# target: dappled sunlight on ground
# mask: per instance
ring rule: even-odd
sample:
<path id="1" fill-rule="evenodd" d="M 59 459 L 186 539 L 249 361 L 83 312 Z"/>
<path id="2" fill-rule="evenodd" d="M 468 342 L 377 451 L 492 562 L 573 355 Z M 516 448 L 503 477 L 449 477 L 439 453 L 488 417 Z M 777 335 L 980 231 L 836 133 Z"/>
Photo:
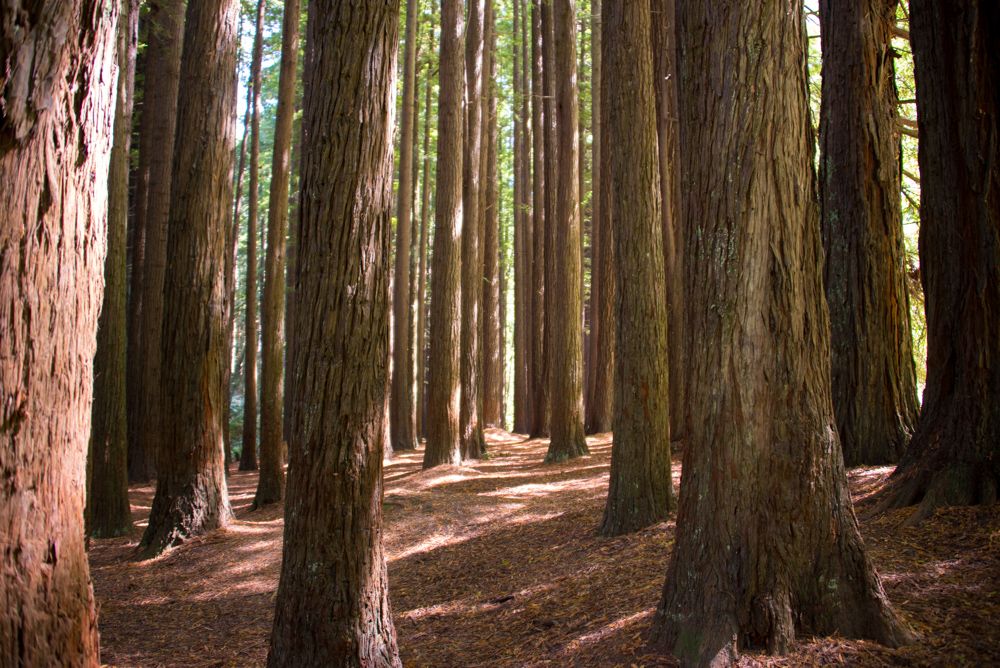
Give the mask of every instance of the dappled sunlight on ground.
<path id="1" fill-rule="evenodd" d="M 597 535 L 608 484 L 611 434 L 588 438 L 591 455 L 558 464 L 544 464 L 547 441 L 490 429 L 487 459 L 422 471 L 423 450 L 397 453 L 385 463 L 384 538 L 400 649 L 406 666 L 672 666 L 670 659 L 649 654 L 645 642 L 662 586 L 675 530 L 674 518 L 629 536 L 604 538 Z M 103 662 L 123 666 L 257 666 L 265 661 L 281 557 L 283 518 L 281 505 L 250 512 L 257 474 L 232 471 L 228 480 L 235 519 L 227 528 L 195 539 L 152 561 L 132 561 L 152 500 L 153 486 L 135 486 L 130 490 L 136 531 L 132 537 L 91 542 L 91 563 L 100 612 Z M 797 643 L 794 655 L 781 659 L 745 654 L 741 664 L 806 665 L 845 663 L 854 665 L 976 663 L 997 655 L 996 615 L 1000 601 L 1000 508 L 942 510 L 922 527 L 897 528 L 905 515 L 894 513 L 862 522 L 862 528 L 891 600 L 926 639 L 919 646 L 892 651 L 870 644 L 836 638 Z M 881 467 L 850 470 L 852 496 L 860 502 L 879 488 L 893 469 Z M 680 474 L 680 457 L 675 456 L 672 471 L 676 493 Z"/>

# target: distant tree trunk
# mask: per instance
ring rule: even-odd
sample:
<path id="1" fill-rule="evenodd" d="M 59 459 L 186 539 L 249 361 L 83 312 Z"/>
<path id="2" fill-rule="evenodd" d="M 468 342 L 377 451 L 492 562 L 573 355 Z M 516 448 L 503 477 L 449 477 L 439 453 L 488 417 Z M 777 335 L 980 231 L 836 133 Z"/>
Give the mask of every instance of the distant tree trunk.
<path id="1" fill-rule="evenodd" d="M 423 162 L 421 184 L 421 194 L 422 198 L 419 243 L 419 255 L 417 284 L 417 326 L 416 331 L 417 387 L 416 402 L 417 424 L 417 439 L 426 435 L 426 309 L 428 227 L 430 208 L 430 167 L 431 161 L 430 148 L 431 104 L 432 87 L 430 65 L 428 65 L 426 75 L 423 132 Z M 433 26 L 430 33 L 433 37 Z"/>
<path id="2" fill-rule="evenodd" d="M 575 38 L 575 0 L 556 0 L 553 13 L 554 57 L 556 68 L 554 75 L 558 107 L 558 146 L 557 213 L 550 228 L 552 241 L 552 298 L 547 305 L 550 310 L 550 352 L 553 360 L 550 380 L 551 424 L 551 438 L 546 461 L 559 461 L 588 453 L 584 432 L 583 389 L 582 293 L 581 289 L 582 257 L 579 197 L 579 155 L 577 73 Z"/>
<path id="3" fill-rule="evenodd" d="M 93 594 L 84 542 L 85 475 L 93 384 L 92 366 L 102 294 L 109 157 L 115 110 L 115 42 L 120 0 L 41 2 L 5 1 L 0 28 L 0 201 L 0 361 L 0 468 L 3 478 L 0 495 L 0 662 L 12 666 L 99 666 L 99 643 Z"/>
<path id="4" fill-rule="evenodd" d="M 260 473 L 253 506 L 258 507 L 280 501 L 284 493 L 282 388 L 284 345 L 285 242 L 287 237 L 291 147 L 295 98 L 296 71 L 299 47 L 300 0 L 286 0 L 282 22 L 282 46 L 271 175 L 262 316 L 262 378 L 261 411 Z"/>
<path id="5" fill-rule="evenodd" d="M 161 422 L 162 446 L 157 466 L 157 488 L 141 548 L 145 556 L 154 556 L 192 536 L 226 525 L 231 515 L 223 464 L 223 436 L 224 368 L 228 361 L 226 342 L 225 246 L 232 190 L 233 122 L 236 82 L 236 27 L 239 12 L 237 0 L 206 0 L 188 5 L 182 62 L 182 83 L 178 100 L 177 136 L 200 140 L 178 142 L 175 153 L 167 256 L 171 260 L 164 292 L 163 337 L 163 414 L 171 417 Z"/>
<path id="6" fill-rule="evenodd" d="M 613 208 L 616 268 L 618 281 L 614 429 L 609 493 L 600 530 L 605 536 L 631 532 L 665 519 L 672 505 L 668 371 L 668 324 L 660 207 L 660 168 L 657 140 L 653 56 L 648 37 L 651 23 L 650 3 L 643 2 L 622 3 L 611 1 L 605 27 L 608 44 L 609 128 L 614 193 Z"/>
<path id="7" fill-rule="evenodd" d="M 675 0 L 651 0 L 652 17 L 651 36 L 654 59 L 654 73 L 660 178 L 661 210 L 668 330 L 669 362 L 668 366 L 672 440 L 683 443 L 685 431 L 685 388 L 683 370 L 686 357 L 683 348 L 684 315 L 681 224 L 680 220 L 679 131 L 677 80 L 677 54 Z"/>
<path id="8" fill-rule="evenodd" d="M 797 635 L 836 633 L 897 645 L 910 637 L 890 607 L 863 545 L 849 495 L 830 402 L 829 329 L 820 271 L 822 253 L 812 169 L 802 6 L 727 0 L 716 4 L 679 3 L 680 62 L 683 199 L 686 296 L 706 308 L 690 310 L 686 335 L 698 356 L 688 360 L 690 427 L 681 488 L 676 543 L 653 628 L 653 642 L 673 651 L 685 666 L 732 663 L 739 648 L 762 648 L 771 653 L 785 653 Z M 732 49 L 732 44 L 753 44 L 754 50 Z"/>
<path id="9" fill-rule="evenodd" d="M 390 400 L 390 435 L 393 450 L 412 450 L 416 448 L 416 432 L 413 392 L 413 366 L 411 342 L 410 257 L 412 226 L 414 127 L 415 123 L 416 85 L 417 0 L 407 0 L 403 81 L 403 93 L 400 135 L 399 182 L 397 210 L 394 289 L 393 296 L 393 332 L 392 369 Z"/>
<path id="10" fill-rule="evenodd" d="M 615 282 L 614 247 L 611 225 L 611 176 L 609 168 L 610 154 L 607 129 L 608 125 L 607 80 L 603 75 L 604 62 L 603 53 L 608 47 L 603 37 L 604 26 L 602 17 L 592 32 L 596 43 L 594 48 L 593 112 L 595 119 L 593 169 L 593 219 L 591 288 L 592 292 L 590 367 L 586 422 L 586 431 L 590 433 L 603 433 L 611 431 L 612 425 L 614 374 L 614 330 Z M 594 0 L 595 21 L 610 9 L 605 2 Z"/>
<path id="11" fill-rule="evenodd" d="M 262 108 L 262 58 L 265 4 L 263 0 L 258 0 L 256 12 L 256 25 L 251 68 L 252 105 L 253 112 L 251 118 L 248 200 L 246 280 L 245 287 L 245 317 L 244 410 L 242 436 L 242 448 L 239 467 L 242 472 L 258 469 L 257 454 L 257 347 L 258 337 L 257 308 L 257 263 L 259 192 L 260 119 Z"/>
<path id="12" fill-rule="evenodd" d="M 1000 57 L 995 46 L 1000 38 L 1000 6 L 983 0 L 957 5 L 936 0 L 911 0 L 911 37 L 915 61 L 919 118 L 921 190 L 920 263 L 927 311 L 927 384 L 916 432 L 884 494 L 884 506 L 920 505 L 913 519 L 920 520 L 941 506 L 996 503 L 1000 486 L 1000 143 Z"/>
<path id="13" fill-rule="evenodd" d="M 127 377 L 131 420 L 129 446 L 129 480 L 135 482 L 148 480 L 153 473 L 160 448 L 161 422 L 161 351 L 169 211 L 171 194 L 172 162 L 177 116 L 177 103 L 184 24 L 184 0 L 161 0 L 147 3 L 149 24 L 143 94 L 143 105 L 139 133 L 139 170 L 137 227 L 144 230 L 143 257 L 141 267 L 132 271 L 141 271 L 141 280 L 132 274 L 132 298 L 140 300 L 139 331 L 133 357 L 127 360 Z"/>
<path id="14" fill-rule="evenodd" d="M 483 292 L 482 324 L 483 328 L 483 370 L 482 374 L 483 396 L 483 422 L 489 427 L 503 427 L 504 361 L 502 356 L 501 277 L 499 225 L 497 187 L 497 102 L 496 89 L 493 83 L 496 58 L 496 32 L 493 0 L 487 0 L 485 42 L 487 52 L 484 79 L 485 87 L 483 96 L 486 106 L 483 122 L 485 133 L 485 167 L 482 187 L 485 197 L 485 205 L 482 215 L 484 223 L 484 270 L 482 278 Z"/>
<path id="15" fill-rule="evenodd" d="M 548 386 L 546 366 L 545 327 L 546 318 L 545 245 L 547 215 L 546 196 L 547 162 L 546 158 L 545 97 L 546 93 L 543 71 L 543 31 L 542 24 L 543 0 L 532 0 L 531 52 L 532 66 L 532 160 L 533 182 L 532 265 L 531 274 L 532 295 L 531 342 L 532 349 L 531 400 L 531 436 L 543 436 L 548 434 Z"/>
<path id="16" fill-rule="evenodd" d="M 918 409 L 912 348 L 900 203 L 900 134 L 891 42 L 898 0 L 870 0 L 842 5 L 823 0 L 820 4 L 823 57 L 823 89 L 820 128 L 820 209 L 825 255 L 824 276 L 831 321 L 833 403 L 846 466 L 896 463 L 912 434 Z"/>
<path id="17" fill-rule="evenodd" d="M 104 270 L 104 299 L 97 330 L 97 349 L 94 361 L 94 391 L 89 451 L 87 513 L 88 536 L 105 537 L 126 535 L 132 527 L 128 490 L 126 390 L 126 294 L 127 290 L 126 245 L 129 204 L 129 166 L 139 9 L 139 0 L 120 0 L 121 9 L 117 37 L 118 78 L 113 142 L 108 180 L 108 217 L 107 254 Z"/>
<path id="18" fill-rule="evenodd" d="M 521 64 L 522 175 L 523 195 L 522 230 L 524 234 L 522 244 L 524 287 L 524 325 L 522 337 L 524 341 L 524 425 L 520 433 L 530 433 L 533 420 L 532 408 L 534 356 L 533 337 L 534 325 L 533 302 L 533 283 L 534 279 L 533 258 L 534 241 L 533 230 L 534 213 L 532 163 L 533 148 L 531 68 L 529 64 L 532 46 L 528 0 L 517 0 L 521 6 Z"/>
<path id="19" fill-rule="evenodd" d="M 526 120 L 521 111 L 521 100 L 527 92 L 522 88 L 521 59 L 522 48 L 518 42 L 521 37 L 521 0 L 514 0 L 513 5 L 513 70 L 514 88 L 513 125 L 514 178 L 513 188 L 514 210 L 513 216 L 514 222 L 513 256 L 514 262 L 514 432 L 525 433 L 530 427 L 528 416 L 528 373 L 527 336 L 530 290 L 526 284 L 527 270 L 525 239 L 526 235 L 525 160 L 524 124 Z"/>
<path id="20" fill-rule="evenodd" d="M 460 464 L 462 457 L 459 429 L 460 365 L 459 353 L 461 304 L 462 232 L 462 161 L 464 126 L 462 108 L 465 66 L 463 56 L 463 13 L 461 0 L 442 0 L 439 81 L 437 163 L 435 209 L 435 230 L 432 263 L 428 402 L 427 409 L 427 433 L 423 467 L 428 468 L 442 464 Z"/>
<path id="21" fill-rule="evenodd" d="M 388 346 L 388 291 L 392 196 L 392 134 L 390 126 L 394 108 L 398 2 L 345 3 L 334 0 L 310 0 L 307 38 L 311 53 L 305 62 L 302 179 L 303 198 L 299 225 L 298 300 L 294 309 L 298 336 L 294 339 L 297 382 L 293 411 L 285 537 L 268 666 L 401 667 L 390 606 L 386 565 L 382 544 L 382 453 Z M 357 156 L 357 160 L 341 160 L 347 154 Z"/>

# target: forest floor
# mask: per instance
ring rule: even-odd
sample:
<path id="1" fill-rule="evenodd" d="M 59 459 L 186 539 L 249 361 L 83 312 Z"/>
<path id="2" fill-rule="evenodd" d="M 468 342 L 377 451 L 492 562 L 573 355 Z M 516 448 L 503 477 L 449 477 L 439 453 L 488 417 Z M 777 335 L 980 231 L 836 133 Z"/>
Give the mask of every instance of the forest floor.
<path id="1" fill-rule="evenodd" d="M 420 470 L 422 451 L 400 454 L 385 466 L 385 537 L 392 602 L 401 655 L 406 666 L 660 666 L 673 664 L 648 652 L 645 642 L 660 593 L 675 531 L 673 519 L 627 537 L 604 538 L 597 535 L 608 485 L 610 434 L 589 438 L 592 455 L 559 465 L 542 464 L 548 442 L 491 430 L 488 439 L 490 459 L 461 466 Z M 150 562 L 133 561 L 134 550 L 149 511 L 153 488 L 135 485 L 130 490 L 137 533 L 129 538 L 93 541 L 89 552 L 100 615 L 102 660 L 111 666 L 259 666 L 265 662 L 281 556 L 282 507 L 250 512 L 257 475 L 232 472 L 229 489 L 236 519 L 228 528 L 191 541 Z M 740 665 L 1000 665 L 1000 506 L 941 510 L 921 526 L 903 527 L 907 509 L 861 521 L 862 531 L 891 601 L 921 637 L 917 643 L 895 650 L 841 638 L 802 639 L 789 657 L 744 654 Z M 866 498 L 882 485 L 891 467 L 850 470 L 851 491 L 863 513 Z M 679 483 L 680 460 L 674 458 L 674 487 Z"/>

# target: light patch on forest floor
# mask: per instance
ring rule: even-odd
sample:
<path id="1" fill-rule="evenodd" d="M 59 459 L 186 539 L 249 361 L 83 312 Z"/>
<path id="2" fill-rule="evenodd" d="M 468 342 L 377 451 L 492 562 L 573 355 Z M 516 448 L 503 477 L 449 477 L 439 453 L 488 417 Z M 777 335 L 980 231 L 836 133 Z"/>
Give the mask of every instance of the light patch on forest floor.
<path id="1" fill-rule="evenodd" d="M 392 601 L 403 661 L 408 666 L 673 666 L 669 659 L 649 654 L 644 645 L 660 593 L 674 534 L 673 519 L 629 536 L 606 538 L 597 535 L 607 488 L 611 442 L 609 433 L 588 439 L 592 455 L 559 464 L 543 464 L 548 442 L 490 430 L 488 436 L 489 460 L 421 471 L 422 451 L 398 454 L 385 468 L 384 531 Z M 191 541 L 152 561 L 130 560 L 152 501 L 152 486 L 130 488 L 136 531 L 132 538 L 92 541 L 91 564 L 100 613 L 102 661 L 115 666 L 262 666 L 266 656 L 281 556 L 282 507 L 250 511 L 257 474 L 234 471 L 228 479 L 236 519 L 228 528 Z M 836 637 L 797 643 L 791 656 L 779 658 L 744 653 L 740 665 L 1000 665 L 1000 507 L 944 509 L 919 527 L 898 528 L 908 510 L 862 520 L 862 529 L 891 601 L 923 637 L 919 643 L 897 650 Z M 850 470 L 851 491 L 861 504 L 886 480 L 891 467 Z M 680 458 L 672 464 L 675 487 L 679 484 Z"/>

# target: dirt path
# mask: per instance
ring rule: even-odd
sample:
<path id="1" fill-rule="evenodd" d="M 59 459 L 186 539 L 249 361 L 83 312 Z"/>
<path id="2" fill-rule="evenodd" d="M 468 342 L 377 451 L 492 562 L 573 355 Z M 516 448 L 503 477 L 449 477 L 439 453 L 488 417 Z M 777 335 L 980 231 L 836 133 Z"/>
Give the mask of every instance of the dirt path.
<path id="1" fill-rule="evenodd" d="M 563 465 L 541 464 L 548 443 L 492 431 L 488 439 L 491 459 L 471 465 L 420 471 L 421 453 L 402 454 L 385 466 L 385 531 L 392 598 L 402 656 L 406 666 L 670 666 L 669 661 L 645 654 L 644 641 L 660 591 L 674 532 L 673 520 L 631 536 L 609 539 L 596 536 L 608 483 L 610 435 L 591 438 L 591 456 Z M 134 538 L 93 542 L 90 560 L 100 609 L 102 661 L 115 666 L 258 666 L 265 660 L 281 552 L 282 508 L 250 512 L 256 474 L 232 473 L 229 489 L 237 520 L 226 530 L 192 541 L 151 562 L 129 561 L 150 507 L 152 488 L 131 488 L 137 532 Z M 1000 507 L 945 510 L 918 528 L 897 529 L 906 511 L 861 523 L 891 600 L 922 635 L 922 642 L 896 651 L 836 638 L 800 643 L 795 654 L 780 661 L 750 654 L 742 662 L 793 665 L 927 665 L 1000 665 Z M 891 469 L 852 470 L 852 489 L 859 502 L 880 484 Z M 679 484 L 680 461 L 674 460 L 674 483 Z"/>

